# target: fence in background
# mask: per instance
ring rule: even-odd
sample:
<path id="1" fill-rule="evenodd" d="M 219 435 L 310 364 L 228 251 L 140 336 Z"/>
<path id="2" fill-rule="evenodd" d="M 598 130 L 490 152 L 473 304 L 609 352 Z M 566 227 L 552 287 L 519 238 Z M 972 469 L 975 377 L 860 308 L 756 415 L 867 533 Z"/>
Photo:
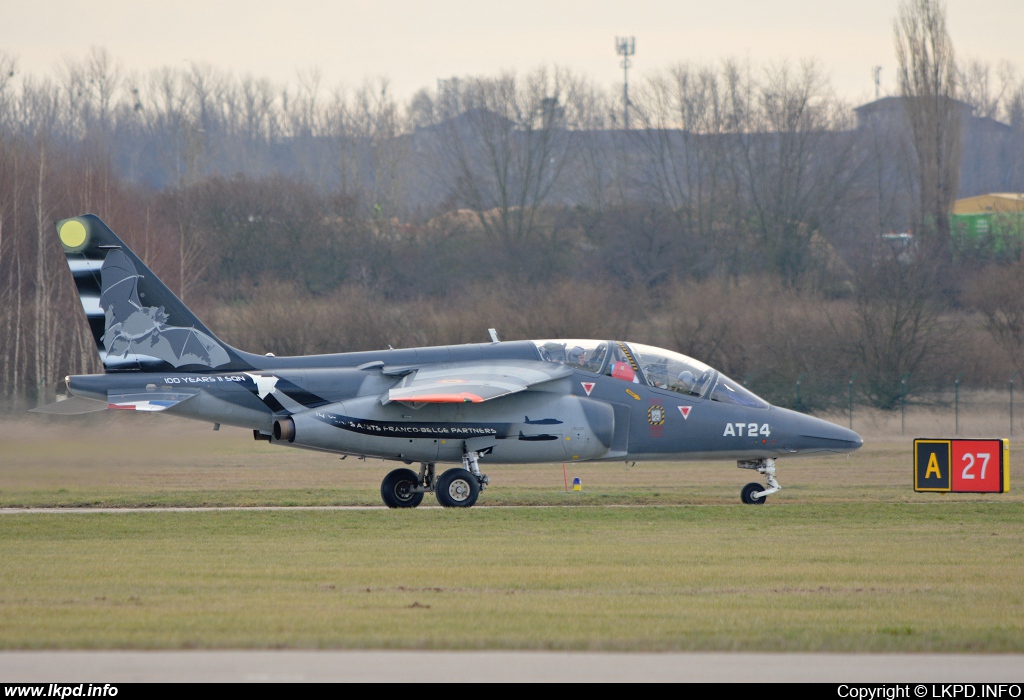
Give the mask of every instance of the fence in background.
<path id="1" fill-rule="evenodd" d="M 922 431 L 951 436 L 1019 436 L 1024 434 L 1024 427 L 1019 394 L 1015 389 L 1019 375 L 1016 371 L 1002 386 L 992 387 L 965 386 L 962 374 L 950 377 L 947 383 L 924 390 L 917 386 L 911 391 L 911 378 L 908 374 L 901 378 L 897 400 L 891 409 L 883 410 L 871 404 L 855 373 L 843 384 L 833 381 L 818 381 L 802 373 L 788 385 L 778 381 L 765 383 L 760 387 L 748 377 L 744 382 L 745 386 L 772 403 L 799 411 L 822 416 L 855 429 L 879 430 L 890 435 L 922 435 Z"/>

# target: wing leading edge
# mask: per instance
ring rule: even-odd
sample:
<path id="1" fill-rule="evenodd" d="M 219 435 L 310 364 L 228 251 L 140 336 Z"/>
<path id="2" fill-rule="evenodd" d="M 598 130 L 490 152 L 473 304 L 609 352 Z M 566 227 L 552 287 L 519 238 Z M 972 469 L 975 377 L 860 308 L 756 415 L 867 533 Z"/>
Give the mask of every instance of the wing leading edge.
<path id="1" fill-rule="evenodd" d="M 381 399 L 381 403 L 398 402 L 415 406 L 430 403 L 480 403 L 523 391 L 535 386 L 571 375 L 572 371 L 564 366 L 547 363 L 525 361 L 471 362 L 441 365 L 437 367 L 422 367 L 407 375 Z"/>

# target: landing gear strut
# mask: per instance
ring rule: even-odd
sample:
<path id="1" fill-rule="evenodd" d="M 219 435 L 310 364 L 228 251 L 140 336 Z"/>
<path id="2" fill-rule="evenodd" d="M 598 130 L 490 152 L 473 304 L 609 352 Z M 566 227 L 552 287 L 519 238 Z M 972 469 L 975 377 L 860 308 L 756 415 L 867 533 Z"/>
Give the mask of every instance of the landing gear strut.
<path id="1" fill-rule="evenodd" d="M 482 455 L 488 452 L 465 451 L 462 458 L 463 468 L 469 470 L 477 480 L 481 491 L 485 489 L 490 482 L 489 477 L 480 473 L 478 458 Z"/>
<path id="2" fill-rule="evenodd" d="M 764 489 L 756 482 L 748 483 L 741 491 L 741 501 L 746 504 L 758 505 L 763 504 L 768 496 L 777 492 L 782 489 L 775 477 L 775 460 L 770 458 L 750 461 L 740 461 L 736 464 L 739 468 L 756 470 L 760 474 L 764 475 L 769 488 Z"/>

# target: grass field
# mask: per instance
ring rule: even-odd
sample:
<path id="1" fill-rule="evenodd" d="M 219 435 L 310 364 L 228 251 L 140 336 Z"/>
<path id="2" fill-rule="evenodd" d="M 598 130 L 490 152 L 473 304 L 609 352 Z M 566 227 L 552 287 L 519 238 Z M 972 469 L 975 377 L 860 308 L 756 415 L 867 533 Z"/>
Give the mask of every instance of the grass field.
<path id="1" fill-rule="evenodd" d="M 387 471 L 401 465 L 377 460 L 340 459 L 328 454 L 280 447 L 254 441 L 246 430 L 227 428 L 215 432 L 207 425 L 166 416 L 107 412 L 75 419 L 31 415 L 6 425 L 0 436 L 0 507 L 58 506 L 380 505 L 379 483 Z M 481 495 L 480 505 L 554 505 L 559 504 L 614 505 L 730 505 L 738 503 L 740 487 L 759 478 L 754 472 L 736 469 L 734 462 L 639 463 L 631 467 L 620 463 L 568 463 L 565 476 L 561 464 L 486 466 L 493 485 Z M 912 490 L 910 431 L 905 439 L 899 436 L 899 415 L 873 417 L 864 448 L 851 455 L 823 455 L 779 461 L 779 479 L 785 490 L 769 499 L 771 504 L 980 502 L 1024 502 L 1024 471 L 1015 466 L 1010 480 L 1023 488 L 1000 496 L 915 494 Z M 931 437 L 947 433 L 930 417 L 914 428 Z M 565 493 L 565 479 L 582 478 L 583 493 Z M 997 420 L 977 435 L 1002 435 Z"/>
<path id="2" fill-rule="evenodd" d="M 739 506 L 738 489 L 755 475 L 728 464 L 570 464 L 568 477 L 581 476 L 584 493 L 565 493 L 561 464 L 488 468 L 493 484 L 481 497 L 481 505 L 581 504 L 607 507 L 388 511 L 259 511 L 0 515 L 0 648 L 388 647 L 419 648 L 700 649 L 873 651 L 1024 651 L 1024 500 L 1017 491 L 998 496 L 913 494 L 908 440 L 881 432 L 856 454 L 779 462 L 783 490 L 762 507 Z M 60 422 L 33 418 L 8 425 L 0 444 L 0 506 L 379 504 L 379 481 L 391 465 L 271 447 L 238 430 L 211 431 L 197 424 L 144 416 L 117 416 Z"/>

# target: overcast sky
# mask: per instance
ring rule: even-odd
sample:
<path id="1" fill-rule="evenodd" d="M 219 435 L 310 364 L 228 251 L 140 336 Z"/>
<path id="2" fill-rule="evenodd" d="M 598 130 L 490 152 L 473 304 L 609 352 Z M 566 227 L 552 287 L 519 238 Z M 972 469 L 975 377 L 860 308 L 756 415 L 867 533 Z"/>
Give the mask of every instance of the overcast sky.
<path id="1" fill-rule="evenodd" d="M 873 96 L 871 66 L 882 65 L 883 90 L 893 90 L 895 71 L 892 26 L 899 0 L 516 0 L 498 3 L 485 0 L 364 0 L 360 2 L 300 0 L 150 0 L 146 2 L 111 0 L 0 0 L 4 7 L 0 24 L 0 49 L 17 57 L 22 74 L 51 75 L 63 58 L 80 59 L 94 46 L 105 47 L 127 71 L 206 63 L 223 70 L 293 82 L 297 71 L 319 66 L 326 86 L 357 85 L 368 77 L 387 76 L 396 94 L 404 99 L 423 86 L 433 89 L 439 76 L 493 74 L 505 69 L 524 71 L 541 64 L 565 66 L 610 88 L 619 86 L 623 75 L 613 48 L 616 35 L 636 36 L 633 76 L 639 77 L 680 62 L 713 62 L 728 57 L 751 60 L 754 65 L 783 60 L 818 59 L 840 96 L 855 101 Z M 997 62 L 1009 59 L 1024 75 L 1024 0 L 947 0 L 948 25 L 959 57 Z"/>

